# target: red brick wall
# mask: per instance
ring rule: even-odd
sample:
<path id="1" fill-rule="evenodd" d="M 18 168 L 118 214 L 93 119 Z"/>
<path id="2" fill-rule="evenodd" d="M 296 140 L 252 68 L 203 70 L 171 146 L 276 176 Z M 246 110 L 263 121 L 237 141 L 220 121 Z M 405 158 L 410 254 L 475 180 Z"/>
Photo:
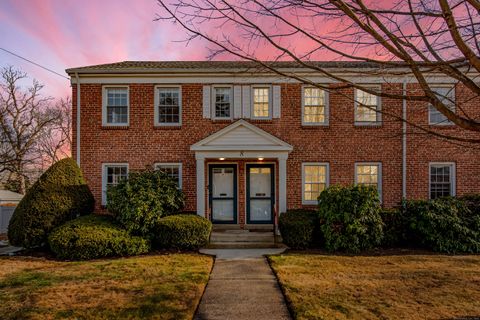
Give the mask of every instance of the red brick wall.
<path id="1" fill-rule="evenodd" d="M 156 162 L 183 162 L 183 186 L 187 200 L 187 210 L 195 210 L 196 202 L 195 155 L 190 149 L 191 145 L 228 125 L 234 121 L 214 121 L 202 118 L 202 84 L 182 84 L 182 127 L 154 128 L 154 84 L 130 84 L 130 126 L 126 128 L 102 128 L 102 84 L 81 84 L 81 167 L 97 201 L 97 211 L 101 202 L 101 185 L 102 163 L 115 162 L 128 162 L 131 170 L 140 170 Z M 383 204 L 389 207 L 398 204 L 402 197 L 402 140 L 401 133 L 402 123 L 392 116 L 382 114 L 383 124 L 377 127 L 354 127 L 353 89 L 343 89 L 339 92 L 331 91 L 330 96 L 330 124 L 326 127 L 306 127 L 301 124 L 301 84 L 282 84 L 281 119 L 249 121 L 257 126 L 285 141 L 294 147 L 287 161 L 287 204 L 289 208 L 302 207 L 301 162 L 328 162 L 330 166 L 330 183 L 354 184 L 354 162 L 382 162 L 382 174 Z M 428 162 L 433 161 L 451 161 L 457 163 L 457 193 L 480 192 L 480 152 L 467 149 L 422 135 L 409 128 L 407 157 L 408 167 L 408 198 L 426 198 L 428 194 Z M 408 119 L 424 123 L 428 121 L 426 104 L 409 103 Z M 386 112 L 401 117 L 403 102 L 382 97 L 382 109 Z M 76 129 L 76 86 L 73 86 L 73 124 Z M 401 84 L 383 86 L 383 90 L 401 92 Z M 465 102 L 465 108 L 476 108 L 475 101 Z M 461 132 L 457 129 L 440 128 L 442 132 Z M 74 129 L 73 155 L 75 156 L 76 145 Z M 239 209 L 244 210 L 243 203 Z M 461 94 L 457 89 L 457 97 Z"/>

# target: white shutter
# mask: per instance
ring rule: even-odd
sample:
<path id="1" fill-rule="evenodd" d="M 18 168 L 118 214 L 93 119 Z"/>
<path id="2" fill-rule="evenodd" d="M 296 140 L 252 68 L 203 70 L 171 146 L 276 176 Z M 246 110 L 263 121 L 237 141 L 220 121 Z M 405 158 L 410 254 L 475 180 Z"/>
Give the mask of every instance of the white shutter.
<path id="1" fill-rule="evenodd" d="M 203 118 L 211 118 L 210 103 L 211 105 L 211 87 L 207 85 L 203 86 Z"/>
<path id="2" fill-rule="evenodd" d="M 234 86 L 233 91 L 234 91 L 233 96 L 233 106 L 234 110 L 233 114 L 235 119 L 241 118 L 242 116 L 242 90 L 241 86 Z"/>
<path id="3" fill-rule="evenodd" d="M 273 106 L 273 118 L 280 118 L 281 114 L 281 87 L 278 85 L 274 85 L 273 88 L 273 102 L 272 100 Z"/>
<path id="4" fill-rule="evenodd" d="M 250 86 L 243 86 L 242 89 L 242 107 L 243 105 L 242 112 L 242 117 L 247 119 L 250 118 L 251 108 L 251 90 Z"/>

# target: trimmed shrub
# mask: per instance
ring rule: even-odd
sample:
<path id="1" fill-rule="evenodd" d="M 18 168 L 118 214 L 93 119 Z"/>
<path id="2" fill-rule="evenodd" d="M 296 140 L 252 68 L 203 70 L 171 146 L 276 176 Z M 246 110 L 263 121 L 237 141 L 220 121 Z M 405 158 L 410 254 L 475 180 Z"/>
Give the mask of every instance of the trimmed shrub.
<path id="1" fill-rule="evenodd" d="M 190 250 L 196 250 L 208 243 L 212 227 L 211 221 L 197 215 L 185 214 L 179 214 L 161 218 L 155 229 L 155 235 L 153 243 L 156 248 L 167 249 Z"/>
<path id="2" fill-rule="evenodd" d="M 429 201 L 417 200 L 405 202 L 405 218 L 406 240 L 413 245 L 421 245 L 424 247 L 435 251 L 449 253 L 480 253 L 480 216 L 477 208 L 471 202 L 455 198 L 440 198 L 435 200 Z M 473 212 L 470 207 L 477 210 Z"/>
<path id="3" fill-rule="evenodd" d="M 72 158 L 67 158 L 59 161 L 51 166 L 34 184 L 20 202 L 15 210 L 10 222 L 8 230 L 8 237 L 11 244 L 28 248 L 40 246 L 46 244 L 48 234 L 56 227 L 67 221 L 75 218 L 81 214 L 88 214 L 93 212 L 94 206 L 94 199 L 90 190 L 84 180 L 80 169 Z"/>
<path id="4" fill-rule="evenodd" d="M 347 187 L 336 185 L 328 188 L 321 193 L 319 197 L 319 216 L 321 225 L 321 229 L 325 239 L 325 246 L 328 251 L 337 251 L 358 252 L 362 250 L 370 249 L 380 244 L 383 237 L 383 223 L 380 214 L 381 209 L 377 190 L 373 187 L 359 185 Z"/>
<path id="5" fill-rule="evenodd" d="M 128 179 L 122 181 L 117 186 L 113 187 L 108 190 L 108 203 L 107 207 L 110 212 L 114 214 L 116 220 L 124 226 L 130 233 L 152 239 L 154 235 L 154 231 L 160 219 L 165 216 L 178 213 L 184 207 L 184 196 L 182 191 L 178 187 L 175 181 L 160 171 L 154 171 L 148 170 L 146 171 L 130 173 Z"/>
<path id="6" fill-rule="evenodd" d="M 118 256 L 125 256 L 136 255 L 148 252 L 150 248 L 148 240 L 136 236 L 132 236 L 118 225 L 111 216 L 88 215 L 68 222 L 54 230 L 48 238 L 49 246 L 56 256 L 61 259 L 76 260 L 85 260 L 105 257 Z"/>
<path id="7" fill-rule="evenodd" d="M 291 248 L 296 249 L 305 249 L 320 244 L 319 220 L 317 211 L 311 210 L 297 209 L 295 210 L 287 210 L 287 212 L 281 214 L 279 218 L 279 227 L 283 242 L 285 244 Z"/>
<path id="8" fill-rule="evenodd" d="M 403 214 L 400 210 L 396 209 L 389 209 L 385 208 L 381 210 L 381 217 L 384 225 L 383 228 L 383 233 L 384 235 L 382 243 L 384 247 L 395 247 L 404 244 L 405 228 L 404 223 L 404 218 Z"/>

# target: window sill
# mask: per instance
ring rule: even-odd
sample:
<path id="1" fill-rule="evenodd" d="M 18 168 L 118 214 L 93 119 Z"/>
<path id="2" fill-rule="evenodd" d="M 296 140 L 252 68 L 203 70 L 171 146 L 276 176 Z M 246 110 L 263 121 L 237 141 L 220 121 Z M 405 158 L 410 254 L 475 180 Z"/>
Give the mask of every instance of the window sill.
<path id="1" fill-rule="evenodd" d="M 303 129 L 320 129 L 324 128 L 326 129 L 330 127 L 328 123 L 326 124 L 319 123 L 317 124 L 304 124 L 304 123 L 301 125 Z"/>
<path id="2" fill-rule="evenodd" d="M 155 130 L 180 130 L 182 128 L 181 124 L 177 124 L 175 125 L 154 125 L 153 128 Z"/>
<path id="3" fill-rule="evenodd" d="M 239 119 L 225 118 L 216 118 L 218 119 L 212 118 L 211 121 L 217 123 L 228 123 L 233 122 L 237 120 Z"/>
<path id="4" fill-rule="evenodd" d="M 129 129 L 129 125 L 102 125 L 101 129 L 104 130 L 127 130 Z"/>
<path id="5" fill-rule="evenodd" d="M 354 127 L 357 128 L 367 128 L 376 129 L 381 128 L 383 127 L 383 123 L 379 122 L 381 123 L 354 123 Z"/>
<path id="6" fill-rule="evenodd" d="M 455 128 L 457 126 L 453 123 L 443 124 L 438 124 L 430 123 L 428 124 L 430 128 L 434 128 L 447 129 Z"/>

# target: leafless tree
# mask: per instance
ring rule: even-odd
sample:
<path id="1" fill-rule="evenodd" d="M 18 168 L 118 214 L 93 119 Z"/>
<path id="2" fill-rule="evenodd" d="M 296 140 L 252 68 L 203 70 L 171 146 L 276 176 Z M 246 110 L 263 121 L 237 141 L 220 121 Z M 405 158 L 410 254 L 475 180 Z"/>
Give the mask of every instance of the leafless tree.
<path id="1" fill-rule="evenodd" d="M 156 20 L 168 20 L 180 25 L 187 31 L 186 41 L 202 40 L 210 44 L 210 59 L 224 55 L 253 62 L 259 69 L 327 90 L 333 89 L 313 82 L 305 74 L 305 70 L 319 74 L 341 84 L 336 88 L 354 87 L 378 96 L 430 104 L 461 129 L 459 133 L 446 133 L 393 114 L 389 116 L 405 122 L 417 133 L 427 134 L 458 143 L 480 144 L 480 127 L 479 112 L 473 113 L 465 106 L 480 95 L 478 76 L 480 72 L 480 2 L 476 0 L 411 0 L 389 1 L 336 0 L 157 0 L 162 10 Z M 318 62 L 323 56 L 333 60 L 345 60 L 368 63 L 370 67 L 362 70 L 363 74 L 387 78 L 392 77 L 413 79 L 419 86 L 418 92 L 396 92 L 382 91 L 357 83 Z M 439 94 L 434 88 L 430 80 L 439 76 L 447 78 L 467 94 L 456 94 L 464 99 L 452 99 L 449 94 Z M 272 61 L 293 60 L 301 69 L 291 71 L 277 67 Z"/>
<path id="2" fill-rule="evenodd" d="M 52 115 L 56 118 L 52 123 L 44 128 L 38 138 L 37 146 L 38 148 L 38 153 L 43 155 L 44 167 L 52 164 L 63 158 L 71 156 L 72 134 L 72 107 L 71 98 L 67 97 L 66 99 L 61 99 L 55 103 L 55 104 L 52 108 Z"/>
<path id="3" fill-rule="evenodd" d="M 44 133 L 47 128 L 59 122 L 59 111 L 51 107 L 52 98 L 43 98 L 39 92 L 44 86 L 34 80 L 31 86 L 26 89 L 20 88 L 20 82 L 27 78 L 27 74 L 10 66 L 1 69 L 0 74 L 0 173 L 7 175 L 17 184 L 18 192 L 24 194 L 26 190 L 26 180 L 28 173 L 34 171 L 38 164 L 44 161 L 44 155 L 38 152 L 39 137 Z"/>

